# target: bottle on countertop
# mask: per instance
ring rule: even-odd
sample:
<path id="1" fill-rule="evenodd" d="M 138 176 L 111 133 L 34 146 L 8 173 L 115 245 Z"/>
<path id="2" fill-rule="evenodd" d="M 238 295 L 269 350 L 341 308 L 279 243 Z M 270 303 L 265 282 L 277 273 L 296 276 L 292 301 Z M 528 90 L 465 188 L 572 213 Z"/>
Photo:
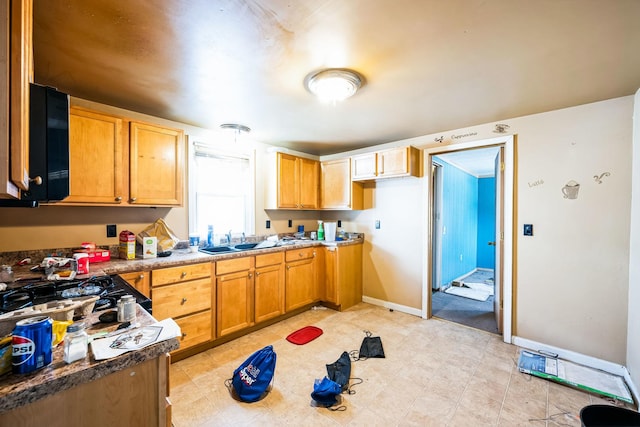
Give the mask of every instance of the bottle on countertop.
<path id="1" fill-rule="evenodd" d="M 324 239 L 324 233 L 323 222 L 320 220 L 318 220 L 317 241 L 323 241 Z"/>
<path id="2" fill-rule="evenodd" d="M 81 322 L 77 322 L 67 326 L 67 331 L 64 340 L 64 361 L 69 364 L 77 360 L 80 360 L 86 358 L 88 349 L 88 335 L 85 329 L 85 324 Z"/>
<path id="3" fill-rule="evenodd" d="M 209 246 L 213 246 L 214 244 L 214 232 L 213 225 L 208 225 L 207 240 L 207 245 Z"/>

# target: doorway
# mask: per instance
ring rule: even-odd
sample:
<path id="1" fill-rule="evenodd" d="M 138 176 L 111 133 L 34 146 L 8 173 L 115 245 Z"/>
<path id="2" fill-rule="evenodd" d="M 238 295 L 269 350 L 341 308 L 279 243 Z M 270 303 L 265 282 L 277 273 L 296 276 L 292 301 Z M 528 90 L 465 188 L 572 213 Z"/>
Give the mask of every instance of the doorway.
<path id="1" fill-rule="evenodd" d="M 429 170 L 428 206 L 429 236 L 427 262 L 429 266 L 424 293 L 428 296 L 422 305 L 427 318 L 438 317 L 497 334 L 502 334 L 505 342 L 511 342 L 511 295 L 512 229 L 513 148 L 514 136 L 425 150 L 425 170 Z"/>

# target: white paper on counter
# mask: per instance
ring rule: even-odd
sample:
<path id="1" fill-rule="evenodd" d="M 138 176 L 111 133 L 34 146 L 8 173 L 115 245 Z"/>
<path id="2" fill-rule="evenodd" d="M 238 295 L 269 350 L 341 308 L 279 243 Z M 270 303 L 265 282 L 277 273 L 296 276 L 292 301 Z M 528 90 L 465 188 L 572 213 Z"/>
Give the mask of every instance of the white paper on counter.
<path id="1" fill-rule="evenodd" d="M 112 358 L 133 350 L 137 350 L 162 341 L 181 336 L 181 329 L 173 319 L 169 318 L 162 321 L 149 325 L 124 332 L 121 334 L 107 338 L 96 339 L 91 342 L 92 351 L 96 360 L 102 360 Z M 111 348 L 112 344 L 127 335 L 134 336 L 142 333 L 141 339 L 136 344 L 132 341 L 128 341 L 119 348 Z"/>

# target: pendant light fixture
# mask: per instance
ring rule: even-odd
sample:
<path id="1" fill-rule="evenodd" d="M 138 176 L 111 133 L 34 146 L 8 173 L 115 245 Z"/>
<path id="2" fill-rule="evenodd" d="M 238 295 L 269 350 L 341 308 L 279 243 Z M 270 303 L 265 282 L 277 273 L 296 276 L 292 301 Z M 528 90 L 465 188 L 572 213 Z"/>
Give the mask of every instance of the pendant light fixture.
<path id="1" fill-rule="evenodd" d="M 358 73 L 349 69 L 333 68 L 331 69 L 325 69 L 312 74 L 306 79 L 305 83 L 308 90 L 315 95 L 322 101 L 335 103 L 346 99 L 354 95 L 363 83 L 363 77 Z"/>

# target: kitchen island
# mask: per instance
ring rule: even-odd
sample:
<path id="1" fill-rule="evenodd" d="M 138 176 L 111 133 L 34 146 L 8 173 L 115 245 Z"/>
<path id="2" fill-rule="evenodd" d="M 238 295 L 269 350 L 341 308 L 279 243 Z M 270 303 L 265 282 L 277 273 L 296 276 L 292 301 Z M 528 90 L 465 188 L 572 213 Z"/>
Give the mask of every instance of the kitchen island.
<path id="1" fill-rule="evenodd" d="M 169 352 L 179 348 L 178 338 L 172 338 L 110 359 L 96 361 L 90 349 L 85 359 L 69 364 L 64 363 L 62 345 L 58 345 L 54 350 L 51 364 L 30 374 L 19 375 L 10 373 L 0 377 L 0 425 L 5 426 L 105 426 L 158 426 L 171 425 L 169 394 Z M 93 313 L 83 320 L 90 335 L 99 332 L 110 332 L 116 329 L 117 323 L 107 324 L 99 323 L 98 313 Z M 155 323 L 155 319 L 138 305 L 136 318 L 142 327 Z"/>

